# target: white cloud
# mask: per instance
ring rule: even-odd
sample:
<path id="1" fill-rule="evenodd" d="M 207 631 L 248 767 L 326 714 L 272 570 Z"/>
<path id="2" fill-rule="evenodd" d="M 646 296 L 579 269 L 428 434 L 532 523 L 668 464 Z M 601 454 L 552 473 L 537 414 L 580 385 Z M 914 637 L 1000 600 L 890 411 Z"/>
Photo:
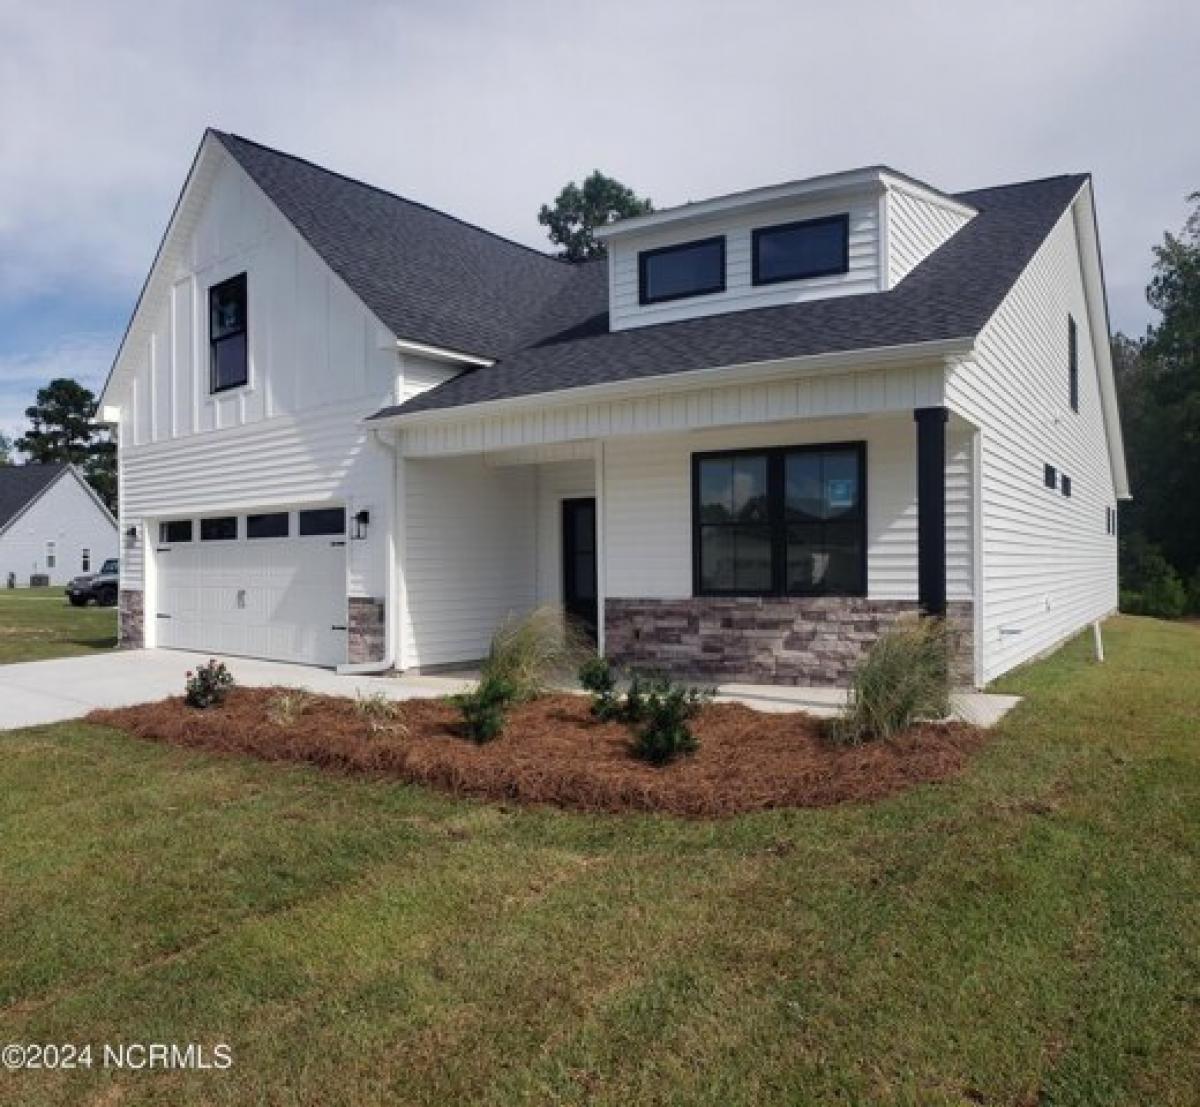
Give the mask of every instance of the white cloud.
<path id="1" fill-rule="evenodd" d="M 942 4 L 875 0 L 823 5 L 777 0 L 510 4 L 257 0 L 106 2 L 0 0 L 0 299 L 51 293 L 83 274 L 98 289 L 125 288 L 132 303 L 204 125 L 221 126 L 304 155 L 534 244 L 544 241 L 533 215 L 564 181 L 600 166 L 663 203 L 880 160 L 951 190 L 1082 169 L 1094 170 L 1116 323 L 1141 328 L 1150 246 L 1184 219 L 1184 195 L 1200 186 L 1200 151 L 1186 123 L 1200 96 L 1200 70 L 1192 58 L 1200 7 L 1180 0 Z"/>

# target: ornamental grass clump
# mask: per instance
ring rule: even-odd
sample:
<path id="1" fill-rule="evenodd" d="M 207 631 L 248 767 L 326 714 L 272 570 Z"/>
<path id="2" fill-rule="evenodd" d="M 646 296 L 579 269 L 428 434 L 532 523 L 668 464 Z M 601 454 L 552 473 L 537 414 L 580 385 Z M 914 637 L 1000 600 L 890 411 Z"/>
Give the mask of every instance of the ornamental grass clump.
<path id="1" fill-rule="evenodd" d="M 481 671 L 482 678 L 496 677 L 512 687 L 513 702 L 527 702 L 545 694 L 571 674 L 592 649 L 586 632 L 559 607 L 545 605 L 522 617 L 510 617 L 504 621 L 494 635 Z"/>
<path id="2" fill-rule="evenodd" d="M 836 744 L 856 745 L 875 740 L 888 740 L 920 721 L 942 719 L 948 714 L 950 705 L 949 638 L 945 624 L 941 619 L 923 618 L 901 622 L 876 640 L 856 669 L 851 685 L 849 702 L 844 712 L 829 722 L 828 735 Z"/>
<path id="3" fill-rule="evenodd" d="M 235 685 L 234 678 L 225 664 L 211 658 L 207 663 L 187 672 L 185 680 L 185 703 L 193 708 L 204 709 L 222 704 L 229 690 Z"/>

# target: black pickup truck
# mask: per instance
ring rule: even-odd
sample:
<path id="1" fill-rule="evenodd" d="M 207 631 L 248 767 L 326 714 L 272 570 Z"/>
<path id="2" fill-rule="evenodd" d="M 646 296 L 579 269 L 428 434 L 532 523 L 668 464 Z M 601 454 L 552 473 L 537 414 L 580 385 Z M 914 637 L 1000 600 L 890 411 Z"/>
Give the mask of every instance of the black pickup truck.
<path id="1" fill-rule="evenodd" d="M 116 604 L 118 595 L 119 569 L 119 560 L 115 558 L 105 560 L 98 573 L 78 576 L 72 579 L 67 586 L 66 594 L 70 603 L 74 606 L 85 606 L 89 601 L 93 601 L 99 606 L 112 606 Z"/>

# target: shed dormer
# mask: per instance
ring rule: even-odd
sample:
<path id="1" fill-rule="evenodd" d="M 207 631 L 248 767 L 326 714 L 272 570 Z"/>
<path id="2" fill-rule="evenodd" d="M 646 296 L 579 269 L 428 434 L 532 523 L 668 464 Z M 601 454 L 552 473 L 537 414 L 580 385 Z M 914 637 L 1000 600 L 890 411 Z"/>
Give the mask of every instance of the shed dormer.
<path id="1" fill-rule="evenodd" d="M 608 247 L 610 327 L 615 330 L 753 308 L 882 291 L 892 288 L 976 214 L 973 207 L 886 167 L 872 167 L 728 195 L 622 220 L 596 232 Z"/>

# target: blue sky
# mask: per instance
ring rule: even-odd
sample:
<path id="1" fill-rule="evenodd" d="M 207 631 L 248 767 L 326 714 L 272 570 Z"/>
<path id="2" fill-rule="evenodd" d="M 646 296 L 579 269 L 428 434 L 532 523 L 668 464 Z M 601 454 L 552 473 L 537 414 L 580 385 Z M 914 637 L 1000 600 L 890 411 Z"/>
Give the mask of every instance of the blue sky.
<path id="1" fill-rule="evenodd" d="M 1193 118 L 1200 91 L 1194 44 L 1200 37 L 1200 4 L 1170 0 L 990 3 L 878 0 L 833 4 L 785 0 L 685 0 L 409 3 L 392 0 L 260 0 L 244 2 L 0 0 L 0 431 L 20 431 L 37 387 L 59 374 L 100 386 L 203 129 L 209 123 L 297 153 L 529 243 L 546 245 L 535 211 L 566 182 L 599 166 L 662 205 L 858 165 L 884 161 L 949 191 L 1087 169 L 1095 178 L 1114 329 L 1139 333 L 1151 318 L 1143 296 L 1153 244 L 1185 221 L 1187 194 L 1200 188 L 1200 150 Z"/>

